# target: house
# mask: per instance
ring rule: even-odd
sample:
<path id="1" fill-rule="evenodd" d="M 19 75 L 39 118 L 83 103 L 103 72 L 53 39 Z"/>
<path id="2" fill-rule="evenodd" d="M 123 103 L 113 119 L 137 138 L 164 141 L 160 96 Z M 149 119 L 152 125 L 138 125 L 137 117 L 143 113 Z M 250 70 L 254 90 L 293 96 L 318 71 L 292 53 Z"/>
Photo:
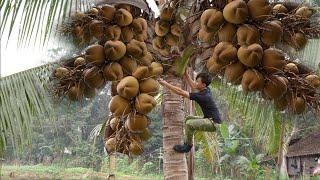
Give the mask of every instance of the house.
<path id="1" fill-rule="evenodd" d="M 299 176 L 303 174 L 308 174 L 312 175 L 313 171 L 317 165 L 317 162 L 320 157 L 320 132 L 315 132 L 297 141 L 290 145 L 289 146 L 287 156 L 287 167 L 288 175 L 292 177 L 293 176 Z"/>

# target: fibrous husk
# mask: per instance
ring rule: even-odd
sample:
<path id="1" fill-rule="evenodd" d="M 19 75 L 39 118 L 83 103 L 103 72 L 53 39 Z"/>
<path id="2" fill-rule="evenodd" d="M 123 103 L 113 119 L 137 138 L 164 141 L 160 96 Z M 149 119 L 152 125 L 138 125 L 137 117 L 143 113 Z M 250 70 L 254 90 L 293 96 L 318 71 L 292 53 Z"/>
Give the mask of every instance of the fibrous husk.
<path id="1" fill-rule="evenodd" d="M 245 67 L 242 63 L 238 61 L 238 62 L 233 63 L 227 66 L 226 67 L 224 76 L 227 81 L 232 83 L 235 84 L 239 84 L 241 83 L 242 75 L 243 75 L 245 71 Z"/>
<path id="2" fill-rule="evenodd" d="M 310 85 L 316 88 L 320 87 L 320 79 L 317 75 L 313 74 L 306 76 L 305 79 Z"/>
<path id="3" fill-rule="evenodd" d="M 113 20 L 116 10 L 113 6 L 107 5 L 103 5 L 105 6 L 102 6 L 100 10 L 100 14 L 103 18 L 104 21 L 109 22 Z"/>
<path id="4" fill-rule="evenodd" d="M 120 40 L 121 32 L 121 28 L 119 26 L 115 25 L 111 26 L 110 26 L 106 29 L 105 34 L 107 40 Z"/>
<path id="5" fill-rule="evenodd" d="M 306 101 L 301 97 L 295 97 L 294 99 L 293 97 L 291 104 L 290 103 L 292 111 L 297 114 L 299 114 L 303 113 L 306 109 Z"/>
<path id="6" fill-rule="evenodd" d="M 120 64 L 116 62 L 112 62 L 114 63 L 111 63 L 105 66 L 103 70 L 103 74 L 106 80 L 109 81 L 114 81 L 119 80 L 123 78 L 123 72 L 122 68 Z"/>
<path id="7" fill-rule="evenodd" d="M 135 107 L 138 112 L 142 114 L 147 114 L 152 111 L 152 109 L 156 106 L 156 102 L 154 98 L 151 96 L 147 94 L 143 93 L 141 94 L 140 95 L 136 97 L 135 103 Z"/>
<path id="8" fill-rule="evenodd" d="M 150 140 L 150 138 L 152 135 L 149 129 L 148 128 L 144 128 L 146 129 L 142 130 L 142 133 L 139 134 L 139 136 L 142 141 L 147 141 L 149 138 Z"/>
<path id="9" fill-rule="evenodd" d="M 199 40 L 203 42 L 209 43 L 213 41 L 215 37 L 216 32 L 208 32 L 203 28 L 202 27 L 199 31 L 198 36 Z"/>
<path id="10" fill-rule="evenodd" d="M 139 18 L 134 19 L 132 23 L 132 25 L 134 32 L 140 34 L 138 33 L 146 32 L 148 27 L 147 22 L 144 18 L 139 17 Z"/>
<path id="11" fill-rule="evenodd" d="M 177 46 L 179 43 L 179 37 L 174 35 L 170 33 L 168 33 L 165 37 L 165 39 L 166 43 L 170 46 Z"/>
<path id="12" fill-rule="evenodd" d="M 96 44 L 95 44 L 86 48 L 85 53 L 85 58 L 87 63 L 89 64 L 96 65 L 100 65 L 104 63 L 105 62 L 105 58 L 104 47 L 100 45 Z"/>
<path id="13" fill-rule="evenodd" d="M 170 24 L 166 21 L 160 20 L 156 22 L 155 27 L 155 31 L 156 35 L 162 37 L 166 35 L 168 32 L 169 34 L 170 28 Z"/>
<path id="14" fill-rule="evenodd" d="M 78 39 L 82 38 L 83 34 L 84 34 L 84 30 L 83 27 L 79 26 L 76 26 L 73 31 L 74 34 L 77 39 L 78 37 Z"/>
<path id="15" fill-rule="evenodd" d="M 150 66 L 153 60 L 153 57 L 151 53 L 147 51 L 146 51 L 143 56 L 144 57 L 142 57 L 138 60 L 139 64 L 147 66 Z"/>
<path id="16" fill-rule="evenodd" d="M 141 33 L 135 33 L 134 35 L 134 39 L 135 39 L 142 42 L 146 41 L 148 39 L 148 35 L 147 31 L 145 31 Z"/>
<path id="17" fill-rule="evenodd" d="M 223 41 L 228 42 L 232 42 L 234 40 L 237 30 L 235 26 L 231 23 L 225 23 L 218 32 L 219 41 L 221 42 Z"/>
<path id="18" fill-rule="evenodd" d="M 284 96 L 278 99 L 274 99 L 274 105 L 277 110 L 281 111 L 285 110 L 288 105 L 288 102 L 286 96 Z"/>
<path id="19" fill-rule="evenodd" d="M 167 8 L 163 8 L 160 14 L 160 19 L 166 21 L 170 21 L 173 17 L 174 19 L 173 15 L 174 17 L 174 8 L 170 7 L 165 7 Z"/>
<path id="20" fill-rule="evenodd" d="M 61 67 L 57 67 L 59 68 L 55 69 L 54 76 L 59 79 L 62 79 L 68 76 L 69 74 L 69 70 L 67 68 Z"/>
<path id="21" fill-rule="evenodd" d="M 115 131 L 118 129 L 120 122 L 121 119 L 117 117 L 115 117 L 111 119 L 109 124 L 110 124 L 111 129 Z"/>
<path id="22" fill-rule="evenodd" d="M 69 89 L 68 94 L 69 100 L 73 101 L 77 101 L 81 99 L 82 99 L 83 95 L 83 90 L 79 87 L 81 86 L 76 85 L 74 86 L 73 86 Z"/>
<path id="23" fill-rule="evenodd" d="M 115 96 L 118 95 L 117 90 L 117 86 L 119 83 L 119 81 L 112 81 L 111 86 L 111 96 Z"/>
<path id="24" fill-rule="evenodd" d="M 271 13 L 272 8 L 268 0 L 249 0 L 247 4 L 250 16 L 251 16 L 253 20 L 261 21 L 267 19 Z"/>
<path id="25" fill-rule="evenodd" d="M 265 70 L 269 73 L 275 73 L 283 70 L 284 66 L 286 65 L 285 58 L 284 54 L 280 51 L 277 49 L 271 48 L 264 50 L 262 65 Z"/>
<path id="26" fill-rule="evenodd" d="M 156 77 L 160 76 L 163 72 L 163 67 L 161 63 L 156 62 L 152 62 L 149 69 L 150 72 L 149 73 L 150 77 Z"/>
<path id="27" fill-rule="evenodd" d="M 85 71 L 84 72 L 84 82 L 91 88 L 99 88 L 103 86 L 105 82 L 103 75 L 103 74 L 100 70 L 100 69 L 96 67 L 93 67 Z"/>
<path id="28" fill-rule="evenodd" d="M 245 65 L 249 67 L 255 67 L 261 63 L 262 62 L 263 54 L 263 48 L 258 44 L 252 44 L 248 46 L 241 46 L 238 51 L 237 54 L 239 60 Z"/>
<path id="29" fill-rule="evenodd" d="M 144 55 L 147 51 L 147 47 L 145 43 L 146 42 L 142 42 L 134 39 L 132 40 L 128 43 L 126 48 L 127 54 L 132 56 L 136 58 L 140 58 L 144 56 Z"/>
<path id="30" fill-rule="evenodd" d="M 313 11 L 308 7 L 305 6 L 301 7 L 300 8 L 296 10 L 295 15 L 297 15 L 301 16 L 305 18 L 309 18 L 313 15 Z"/>
<path id="31" fill-rule="evenodd" d="M 216 9 L 206 9 L 202 14 L 200 18 L 201 28 L 208 32 L 214 32 L 218 30 L 222 24 L 223 24 L 224 20 L 222 12 Z"/>
<path id="32" fill-rule="evenodd" d="M 175 22 L 172 26 L 171 24 L 170 31 L 171 33 L 176 36 L 180 37 L 182 33 L 182 30 L 181 25 L 180 25 L 176 23 Z"/>
<path id="33" fill-rule="evenodd" d="M 110 112 L 112 112 L 115 117 L 119 117 L 128 115 L 131 111 L 132 109 L 130 103 L 130 101 L 118 95 L 114 96 L 113 96 L 109 104 L 109 108 Z"/>
<path id="34" fill-rule="evenodd" d="M 104 25 L 102 21 L 97 20 L 93 20 L 90 24 L 89 26 L 90 32 L 91 35 L 100 40 L 101 39 L 103 38 L 104 34 Z"/>
<path id="35" fill-rule="evenodd" d="M 247 69 L 243 75 L 241 83 L 242 84 L 242 88 L 244 91 L 245 92 L 254 91 L 258 91 L 263 89 L 265 83 L 264 78 L 262 74 L 256 70 L 253 70 L 249 69 L 248 71 Z"/>
<path id="36" fill-rule="evenodd" d="M 141 81 L 139 85 L 140 93 L 144 93 L 148 94 L 152 96 L 156 96 L 158 94 L 160 86 L 159 85 L 158 81 L 155 80 L 151 78 L 148 78 L 148 79 Z"/>
<path id="37" fill-rule="evenodd" d="M 215 56 L 211 56 L 213 57 L 209 57 L 211 58 L 207 61 L 206 66 L 209 72 L 215 75 L 223 73 L 224 67 L 226 66 L 217 63 L 217 57 Z"/>
<path id="38" fill-rule="evenodd" d="M 139 80 L 145 78 L 146 76 L 149 72 L 149 68 L 146 66 L 138 66 L 136 70 L 132 73 L 132 77 L 133 76 L 137 79 Z"/>
<path id="39" fill-rule="evenodd" d="M 127 27 L 123 27 L 121 30 L 121 40 L 124 42 L 129 42 L 133 39 L 134 35 L 134 33 L 131 27 L 129 26 L 125 26 Z"/>
<path id="40" fill-rule="evenodd" d="M 120 63 L 122 67 L 124 73 L 129 75 L 133 75 L 131 74 L 136 70 L 138 66 L 136 60 L 134 60 L 134 59 L 127 56 L 124 56 L 120 61 Z"/>
<path id="41" fill-rule="evenodd" d="M 272 13 L 273 11 L 273 14 L 283 13 L 287 13 L 288 11 L 288 9 L 282 4 L 276 4 L 273 8 Z"/>
<path id="42" fill-rule="evenodd" d="M 137 95 L 139 91 L 139 83 L 137 79 L 135 77 L 131 76 L 127 76 L 121 80 L 117 86 L 117 91 L 120 96 L 126 98 L 126 99 L 130 99 L 136 96 L 138 96 Z"/>
<path id="43" fill-rule="evenodd" d="M 136 141 L 132 141 L 134 142 L 131 142 L 129 146 L 129 150 L 132 155 L 137 155 L 137 156 L 142 154 L 143 152 L 143 144 L 140 143 Z"/>
<path id="44" fill-rule="evenodd" d="M 127 4 L 118 4 L 114 6 L 118 9 L 124 9 L 130 12 L 131 12 L 131 5 Z"/>
<path id="45" fill-rule="evenodd" d="M 133 18 L 132 14 L 128 11 L 124 9 L 118 9 L 115 13 L 114 18 L 116 22 L 116 24 L 120 26 L 120 27 L 127 26 L 131 24 L 133 20 Z"/>
<path id="46" fill-rule="evenodd" d="M 119 41 L 107 41 L 104 46 L 104 50 L 106 58 L 112 60 L 112 61 L 116 61 L 122 58 L 126 53 L 126 46 L 123 42 Z"/>
<path id="47" fill-rule="evenodd" d="M 299 32 L 298 33 L 294 33 L 291 37 L 291 43 L 293 44 L 291 44 L 295 49 L 299 50 L 303 49 L 306 45 L 308 41 L 308 40 L 304 34 Z"/>
<path id="48" fill-rule="evenodd" d="M 108 153 L 112 153 L 116 151 L 116 138 L 109 138 L 105 143 L 105 148 Z"/>
<path id="49" fill-rule="evenodd" d="M 79 57 L 75 59 L 74 64 L 75 67 L 81 66 L 86 64 L 86 62 L 84 58 L 83 57 Z"/>
<path id="50" fill-rule="evenodd" d="M 275 44 L 280 41 L 283 33 L 283 31 L 282 27 L 281 22 L 275 21 L 267 21 L 262 24 L 262 28 L 263 30 L 261 34 L 261 41 L 265 44 L 270 46 L 271 45 Z"/>
<path id="51" fill-rule="evenodd" d="M 283 78 L 285 77 L 281 77 L 276 75 L 271 75 L 273 76 L 270 76 L 265 84 L 263 91 L 266 95 L 272 99 L 278 99 L 284 95 L 287 91 L 288 88 L 286 83 L 284 79 Z"/>
<path id="52" fill-rule="evenodd" d="M 289 63 L 285 65 L 284 70 L 290 72 L 297 74 L 299 74 L 299 70 L 296 64 L 292 63 Z"/>
<path id="53" fill-rule="evenodd" d="M 99 9 L 94 7 L 89 10 L 89 14 L 96 15 L 100 14 L 99 13 Z"/>
<path id="54" fill-rule="evenodd" d="M 237 38 L 237 40 L 239 45 L 250 45 L 255 43 L 259 43 L 260 37 L 259 31 L 258 30 L 255 26 L 246 24 L 243 25 L 241 25 L 237 30 L 237 34 L 236 32 Z"/>
<path id="55" fill-rule="evenodd" d="M 233 61 L 237 60 L 237 48 L 232 45 L 232 43 L 228 42 L 220 42 L 220 43 L 216 45 L 213 51 L 213 56 L 216 56 L 217 58 L 217 63 L 222 65 L 226 65 Z"/>
<path id="56" fill-rule="evenodd" d="M 234 24 L 240 24 L 244 22 L 247 18 L 249 13 L 248 10 L 247 4 L 242 0 L 234 0 L 226 5 L 223 10 L 223 15 L 226 21 L 227 21 Z"/>
<path id="57" fill-rule="evenodd" d="M 136 133 L 141 133 L 146 127 L 147 129 L 148 124 L 148 120 L 146 116 L 141 114 L 135 113 L 130 113 L 127 119 L 126 124 L 126 125 L 131 132 Z"/>

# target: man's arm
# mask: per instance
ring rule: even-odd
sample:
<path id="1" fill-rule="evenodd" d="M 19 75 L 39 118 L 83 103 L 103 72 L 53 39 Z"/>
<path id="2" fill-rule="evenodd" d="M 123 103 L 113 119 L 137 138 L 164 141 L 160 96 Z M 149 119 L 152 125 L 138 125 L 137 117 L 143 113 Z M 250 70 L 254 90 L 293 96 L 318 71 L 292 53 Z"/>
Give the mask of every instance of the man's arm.
<path id="1" fill-rule="evenodd" d="M 180 95 L 186 98 L 189 98 L 189 92 L 186 91 L 178 87 L 174 86 L 163 80 L 160 80 L 159 83 L 164 86 L 168 88 L 168 89 L 172 91 L 176 94 Z"/>
<path id="2" fill-rule="evenodd" d="M 192 89 L 194 90 L 196 88 L 196 84 L 191 78 L 187 70 L 186 69 L 184 76 L 188 84 L 191 88 Z"/>

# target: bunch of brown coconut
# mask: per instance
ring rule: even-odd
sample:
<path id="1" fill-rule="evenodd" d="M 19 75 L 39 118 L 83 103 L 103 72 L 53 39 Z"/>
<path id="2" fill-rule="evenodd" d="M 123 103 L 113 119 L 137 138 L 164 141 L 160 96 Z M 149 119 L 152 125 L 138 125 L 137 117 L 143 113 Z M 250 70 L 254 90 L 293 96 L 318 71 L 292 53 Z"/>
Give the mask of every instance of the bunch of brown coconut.
<path id="1" fill-rule="evenodd" d="M 160 53 L 163 56 L 169 56 L 171 49 L 171 47 L 175 47 L 179 46 L 182 42 L 182 24 L 176 20 L 175 15 L 176 17 L 176 9 L 177 3 L 173 3 L 169 4 L 165 4 L 160 13 L 160 17 L 158 21 L 155 24 L 154 30 L 156 35 L 152 41 L 152 43 L 153 49 Z"/>
<path id="2" fill-rule="evenodd" d="M 287 109 L 291 112 L 299 114 L 305 112 L 307 105 L 316 109 L 320 109 L 320 105 L 319 94 L 316 89 L 320 86 L 319 77 L 310 70 L 304 70 L 302 71 L 298 68 L 303 66 L 293 61 L 282 51 L 274 47 L 282 43 L 290 43 L 286 40 L 287 24 L 280 17 L 284 18 L 292 16 L 296 17 L 300 16 L 306 18 L 305 21 L 310 21 L 310 12 L 298 8 L 293 11 L 291 15 L 278 16 L 277 13 L 282 13 L 283 8 L 278 6 L 269 4 L 268 0 L 248 0 L 250 1 L 237 0 L 228 2 L 224 7 L 211 5 L 204 11 L 199 19 L 200 23 L 200 29 L 198 33 L 198 40 L 202 43 L 207 43 L 211 44 L 212 54 L 206 61 L 206 65 L 208 72 L 215 76 L 223 77 L 228 82 L 234 85 L 241 85 L 244 93 L 259 92 L 266 100 L 272 100 L 278 110 L 283 110 Z M 297 38 L 289 44 L 292 46 L 303 47 L 307 41 L 302 40 L 301 36 L 308 37 L 301 32 L 292 36 Z M 274 10 L 279 8 L 279 11 Z"/>

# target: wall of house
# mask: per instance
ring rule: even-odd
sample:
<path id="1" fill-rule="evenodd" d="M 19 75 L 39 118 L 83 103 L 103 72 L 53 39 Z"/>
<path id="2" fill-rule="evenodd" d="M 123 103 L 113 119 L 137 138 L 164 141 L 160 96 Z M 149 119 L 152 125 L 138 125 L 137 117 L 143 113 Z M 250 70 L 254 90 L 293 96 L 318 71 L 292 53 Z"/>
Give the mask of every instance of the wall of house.
<path id="1" fill-rule="evenodd" d="M 320 154 L 316 155 L 314 155 L 298 157 L 291 157 L 287 158 L 287 165 L 288 175 L 291 176 L 297 176 L 303 174 L 312 174 L 313 171 L 317 164 L 317 160 L 320 156 Z"/>

